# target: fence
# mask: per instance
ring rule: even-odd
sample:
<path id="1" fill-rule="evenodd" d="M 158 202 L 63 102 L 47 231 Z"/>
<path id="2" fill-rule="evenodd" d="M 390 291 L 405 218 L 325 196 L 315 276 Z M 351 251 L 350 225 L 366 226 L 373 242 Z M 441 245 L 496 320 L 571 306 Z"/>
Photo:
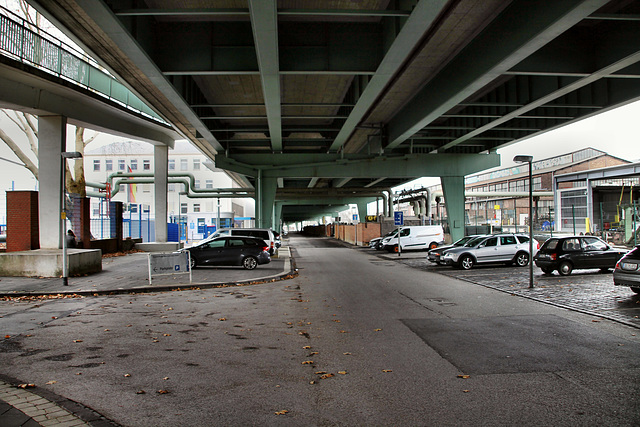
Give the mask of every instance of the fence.
<path id="1" fill-rule="evenodd" d="M 4 8 L 0 7 L 0 52 L 6 56 L 72 82 L 120 104 L 125 107 L 165 124 L 166 122 L 125 86 L 99 68 L 96 63 L 82 53 L 74 49 L 43 30 L 38 28 Z"/>
<path id="2" fill-rule="evenodd" d="M 142 238 L 142 242 L 149 242 L 154 240 L 155 232 L 155 222 L 151 219 L 149 206 L 140 204 L 129 204 L 127 211 L 123 213 L 123 238 Z M 116 238 L 115 210 L 111 204 L 105 200 L 100 200 L 98 212 L 94 212 L 93 218 L 91 220 L 91 229 L 92 237 L 96 239 Z"/>

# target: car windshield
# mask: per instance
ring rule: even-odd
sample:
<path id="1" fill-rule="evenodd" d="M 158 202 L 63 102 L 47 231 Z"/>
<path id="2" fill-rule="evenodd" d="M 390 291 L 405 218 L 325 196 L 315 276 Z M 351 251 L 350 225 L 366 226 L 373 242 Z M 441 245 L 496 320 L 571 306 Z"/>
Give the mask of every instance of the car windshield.
<path id="1" fill-rule="evenodd" d="M 477 238 L 477 236 L 467 236 L 453 243 L 454 246 L 462 246 L 466 243 L 473 239 Z"/>
<path id="2" fill-rule="evenodd" d="M 475 246 L 484 240 L 484 237 L 476 237 L 464 244 L 464 247 L 473 247 Z"/>
<path id="3" fill-rule="evenodd" d="M 548 239 L 544 244 L 541 250 L 555 250 L 558 244 L 559 240 L 557 239 Z"/>

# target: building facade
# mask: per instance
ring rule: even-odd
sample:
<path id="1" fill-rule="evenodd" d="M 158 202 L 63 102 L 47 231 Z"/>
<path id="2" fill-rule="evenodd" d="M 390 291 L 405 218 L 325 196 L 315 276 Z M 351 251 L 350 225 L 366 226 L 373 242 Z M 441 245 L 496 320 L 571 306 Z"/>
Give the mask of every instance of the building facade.
<path id="1" fill-rule="evenodd" d="M 207 190 L 214 191 L 221 188 L 238 188 L 237 184 L 223 171 L 205 164 L 206 157 L 187 142 L 177 141 L 174 150 L 169 150 L 168 163 L 169 180 L 167 197 L 169 222 L 181 224 L 181 240 L 200 240 L 215 229 L 219 213 L 221 227 L 253 227 L 255 214 L 255 206 L 253 198 L 227 198 L 207 197 Z M 139 142 L 116 142 L 84 153 L 85 175 L 88 195 L 91 196 L 91 217 L 97 219 L 104 215 L 106 187 L 116 194 L 110 200 L 125 203 L 125 219 L 135 219 L 155 218 L 153 186 L 154 157 L 152 145 Z M 123 184 L 122 174 L 136 179 L 139 183 Z M 189 197 L 189 184 L 201 192 L 194 198 Z M 171 177 L 176 175 L 180 175 L 175 180 Z"/>

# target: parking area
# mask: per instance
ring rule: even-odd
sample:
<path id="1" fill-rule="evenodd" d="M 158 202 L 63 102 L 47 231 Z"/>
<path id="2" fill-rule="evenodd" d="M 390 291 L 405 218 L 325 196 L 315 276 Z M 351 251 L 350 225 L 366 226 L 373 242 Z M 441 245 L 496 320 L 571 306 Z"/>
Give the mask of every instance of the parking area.
<path id="1" fill-rule="evenodd" d="M 426 251 L 406 252 L 400 256 L 367 248 L 361 248 L 372 255 L 404 264 L 411 267 L 456 278 L 480 285 L 521 296 L 614 320 L 640 328 L 640 296 L 634 293 L 627 287 L 613 286 L 612 270 L 605 274 L 597 270 L 576 270 L 569 276 L 560 276 L 556 271 L 552 276 L 544 275 L 540 269 L 534 266 L 534 288 L 529 289 L 529 267 L 514 267 L 497 264 L 493 265 L 476 265 L 470 270 L 462 270 L 447 266 L 439 266 L 428 261 Z"/>

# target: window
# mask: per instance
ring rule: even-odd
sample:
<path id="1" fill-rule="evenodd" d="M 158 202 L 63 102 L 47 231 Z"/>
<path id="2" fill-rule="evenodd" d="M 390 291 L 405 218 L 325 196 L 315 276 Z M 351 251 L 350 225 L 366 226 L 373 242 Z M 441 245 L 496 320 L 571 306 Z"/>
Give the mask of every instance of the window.
<path id="1" fill-rule="evenodd" d="M 181 207 L 180 211 L 181 214 L 185 214 L 188 213 L 188 204 L 186 203 L 181 203 Z"/>
<path id="2" fill-rule="evenodd" d="M 564 251 L 580 251 L 581 249 L 581 244 L 580 239 L 576 238 L 573 238 L 565 240 L 562 247 Z"/>
<path id="3" fill-rule="evenodd" d="M 200 180 L 195 180 L 195 187 L 196 189 L 200 189 Z"/>
<path id="4" fill-rule="evenodd" d="M 132 159 L 130 162 L 130 169 L 133 171 L 137 171 L 138 167 L 138 163 L 136 159 Z"/>
<path id="5" fill-rule="evenodd" d="M 200 212 L 200 205 L 201 204 L 197 203 L 193 205 L 193 212 L 196 213 Z"/>
<path id="6" fill-rule="evenodd" d="M 138 205 L 133 203 L 129 205 L 129 209 L 131 213 L 137 213 L 138 211 Z"/>
<path id="7" fill-rule="evenodd" d="M 200 170 L 200 159 L 193 159 L 193 170 Z"/>
<path id="8" fill-rule="evenodd" d="M 206 180 L 206 189 L 213 189 L 213 180 Z"/>
<path id="9" fill-rule="evenodd" d="M 410 232 L 410 229 L 408 228 L 406 228 L 401 230 L 400 235 L 401 239 L 403 237 L 409 236 Z"/>
<path id="10" fill-rule="evenodd" d="M 148 171 L 146 170 L 150 170 L 150 160 L 143 160 L 143 170 Z"/>
<path id="11" fill-rule="evenodd" d="M 585 237 L 583 240 L 585 245 L 585 249 L 589 251 L 603 251 L 607 249 L 607 245 L 605 243 L 598 239 L 594 237 Z"/>
<path id="12" fill-rule="evenodd" d="M 151 191 L 152 185 L 150 184 L 141 184 L 142 188 L 142 191 L 145 193 L 150 193 Z"/>
<path id="13" fill-rule="evenodd" d="M 497 237 L 493 237 L 486 240 L 484 246 L 486 247 L 490 247 L 497 246 Z"/>
<path id="14" fill-rule="evenodd" d="M 168 169 L 171 170 L 175 170 L 175 159 L 169 159 L 168 162 Z"/>
<path id="15" fill-rule="evenodd" d="M 118 162 L 118 170 L 120 171 L 124 171 L 125 169 L 125 160 L 123 159 L 119 159 Z"/>
<path id="16" fill-rule="evenodd" d="M 93 170 L 96 171 L 100 171 L 100 160 L 94 160 L 93 163 Z"/>
<path id="17" fill-rule="evenodd" d="M 175 192 L 175 184 L 168 184 L 168 192 Z"/>
<path id="18" fill-rule="evenodd" d="M 209 248 L 220 248 L 225 246 L 226 239 L 222 239 L 218 240 L 215 240 L 210 242 L 208 245 Z"/>
<path id="19" fill-rule="evenodd" d="M 185 158 L 181 159 L 180 160 L 180 170 L 183 171 L 187 171 L 188 169 L 188 159 L 183 159 Z"/>
<path id="20" fill-rule="evenodd" d="M 110 160 L 105 160 L 105 167 L 106 171 L 112 171 L 113 169 L 113 160 L 112 160 L 108 159 Z"/>
<path id="21" fill-rule="evenodd" d="M 515 236 L 502 236 L 501 235 L 500 240 L 501 245 L 513 245 L 517 244 L 517 242 Z"/>
<path id="22" fill-rule="evenodd" d="M 124 184 L 120 184 L 119 186 L 119 190 L 120 192 L 124 192 L 125 190 L 125 186 Z"/>

